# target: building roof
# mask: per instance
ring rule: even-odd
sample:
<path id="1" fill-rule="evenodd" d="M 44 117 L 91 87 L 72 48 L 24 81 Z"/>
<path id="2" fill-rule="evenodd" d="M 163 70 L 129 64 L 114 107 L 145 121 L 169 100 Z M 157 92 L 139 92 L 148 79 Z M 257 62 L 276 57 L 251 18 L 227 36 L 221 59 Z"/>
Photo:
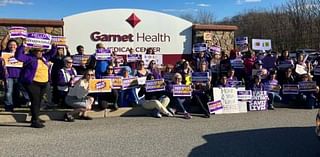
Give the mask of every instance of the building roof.
<path id="1" fill-rule="evenodd" d="M 194 30 L 205 30 L 220 31 L 233 31 L 238 30 L 238 27 L 237 26 L 229 25 L 223 25 L 207 24 L 194 24 L 193 27 Z"/>
<path id="2" fill-rule="evenodd" d="M 59 27 L 63 27 L 64 23 L 64 21 L 62 20 L 50 20 L 26 19 L 12 19 L 0 18 L 0 25 L 17 26 L 46 26 Z"/>

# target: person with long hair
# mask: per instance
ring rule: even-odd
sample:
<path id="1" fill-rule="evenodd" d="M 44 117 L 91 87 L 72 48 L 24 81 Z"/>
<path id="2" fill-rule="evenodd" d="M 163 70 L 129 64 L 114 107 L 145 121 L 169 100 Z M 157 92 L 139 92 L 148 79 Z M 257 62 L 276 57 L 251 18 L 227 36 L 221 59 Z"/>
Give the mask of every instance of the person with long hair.
<path id="1" fill-rule="evenodd" d="M 21 68 L 15 67 L 6 67 L 6 65 L 2 63 L 1 68 L 5 70 L 6 75 L 5 80 L 5 102 L 4 100 L 5 106 L 5 111 L 9 112 L 13 112 L 14 110 L 14 102 L 13 97 L 14 93 L 14 89 L 18 89 L 19 85 L 20 87 L 19 79 L 21 71 Z M 16 54 L 18 45 L 18 42 L 14 39 L 9 39 L 9 35 L 8 33 L 2 41 L 1 40 L 1 45 L 6 45 L 6 47 L 1 49 L 1 53 L 5 52 L 13 54 Z M 11 58 L 10 60 L 16 61 L 16 58 Z"/>
<path id="2" fill-rule="evenodd" d="M 87 120 L 92 120 L 92 118 L 87 115 L 87 111 L 91 110 L 92 106 L 94 102 L 94 98 L 90 96 L 88 96 L 89 92 L 89 83 L 90 79 L 93 79 L 95 75 L 93 71 L 94 70 L 86 70 L 82 78 L 77 81 L 74 83 L 74 87 L 70 88 L 68 94 L 65 99 L 66 104 L 74 108 L 74 110 L 70 112 L 66 113 L 64 119 L 68 122 L 73 122 L 74 120 L 74 115 L 78 114 L 80 119 Z"/>
<path id="3" fill-rule="evenodd" d="M 43 122 L 39 118 L 40 106 L 43 96 L 47 89 L 47 84 L 49 80 L 49 72 L 48 61 L 55 55 L 57 51 L 57 47 L 53 43 L 51 50 L 48 52 L 44 53 L 44 49 L 35 48 L 31 49 L 29 54 L 25 54 L 25 47 L 22 43 L 22 45 L 18 47 L 17 51 L 15 54 L 15 58 L 23 63 L 23 67 L 20 76 L 20 81 L 24 86 L 27 91 L 31 101 L 31 112 L 32 116 L 31 121 L 31 127 L 38 128 L 44 128 Z"/>

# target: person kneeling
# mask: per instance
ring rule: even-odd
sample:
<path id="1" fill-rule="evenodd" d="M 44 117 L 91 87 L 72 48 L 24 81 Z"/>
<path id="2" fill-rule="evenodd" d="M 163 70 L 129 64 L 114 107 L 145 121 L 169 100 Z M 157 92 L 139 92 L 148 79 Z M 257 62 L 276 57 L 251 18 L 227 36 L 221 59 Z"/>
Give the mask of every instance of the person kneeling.
<path id="1" fill-rule="evenodd" d="M 87 70 L 81 79 L 75 82 L 74 87 L 70 88 L 65 100 L 67 105 L 68 105 L 74 108 L 74 110 L 70 112 L 65 114 L 64 120 L 69 122 L 73 122 L 74 120 L 74 115 L 78 114 L 80 117 L 80 119 L 87 120 L 92 120 L 92 118 L 88 116 L 87 115 L 87 111 L 91 110 L 92 105 L 94 101 L 93 97 L 88 96 L 89 90 L 89 80 L 94 78 L 94 72 L 91 70 Z"/>
<path id="2" fill-rule="evenodd" d="M 141 96 L 145 95 L 145 101 L 142 102 L 142 107 L 148 110 L 153 110 L 153 116 L 157 118 L 161 118 L 162 117 L 161 113 L 166 116 L 171 117 L 174 115 L 168 111 L 167 108 L 168 105 L 170 101 L 169 97 L 165 95 L 165 91 L 147 92 L 145 86 L 142 86 L 139 91 L 138 95 Z M 152 74 L 148 74 L 150 75 L 147 75 L 147 80 L 154 80 L 154 76 Z"/>

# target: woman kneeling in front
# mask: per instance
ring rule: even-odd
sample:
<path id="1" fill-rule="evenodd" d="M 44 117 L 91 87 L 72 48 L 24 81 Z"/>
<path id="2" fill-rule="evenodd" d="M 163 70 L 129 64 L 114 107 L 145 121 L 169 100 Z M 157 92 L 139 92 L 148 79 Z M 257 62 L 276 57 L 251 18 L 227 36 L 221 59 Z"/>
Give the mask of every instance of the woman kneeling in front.
<path id="1" fill-rule="evenodd" d="M 68 105 L 74 108 L 74 111 L 65 114 L 65 121 L 71 122 L 75 121 L 73 116 L 77 114 L 80 116 L 80 119 L 87 120 L 92 120 L 92 118 L 88 116 L 87 115 L 87 111 L 91 110 L 92 105 L 94 101 L 94 97 L 87 96 L 89 92 L 89 80 L 94 78 L 94 74 L 93 70 L 88 70 L 84 73 L 83 77 L 74 83 L 74 87 L 70 88 L 70 89 L 67 96 L 65 100 L 67 105 Z"/>

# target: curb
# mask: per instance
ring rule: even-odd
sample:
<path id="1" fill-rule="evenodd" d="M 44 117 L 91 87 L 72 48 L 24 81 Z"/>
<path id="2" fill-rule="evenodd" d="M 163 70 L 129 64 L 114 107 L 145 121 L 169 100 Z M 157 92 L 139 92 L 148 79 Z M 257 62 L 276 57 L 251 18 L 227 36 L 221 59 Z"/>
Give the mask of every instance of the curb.
<path id="1" fill-rule="evenodd" d="M 94 119 L 101 118 L 116 117 L 137 116 L 143 116 L 148 115 L 149 111 L 144 109 L 141 107 L 127 107 L 123 108 L 120 108 L 116 111 L 112 111 L 109 109 L 98 111 L 88 111 L 88 116 L 92 117 Z M 0 123 L 10 123 L 23 122 L 30 121 L 31 117 L 29 113 L 29 109 L 25 108 L 23 109 L 19 109 L 15 110 L 18 112 L 0 112 Z M 54 110 L 44 110 L 40 112 L 40 117 L 41 119 L 46 121 L 57 120 L 64 120 L 64 114 L 70 111 L 73 111 L 70 109 L 58 109 Z"/>

